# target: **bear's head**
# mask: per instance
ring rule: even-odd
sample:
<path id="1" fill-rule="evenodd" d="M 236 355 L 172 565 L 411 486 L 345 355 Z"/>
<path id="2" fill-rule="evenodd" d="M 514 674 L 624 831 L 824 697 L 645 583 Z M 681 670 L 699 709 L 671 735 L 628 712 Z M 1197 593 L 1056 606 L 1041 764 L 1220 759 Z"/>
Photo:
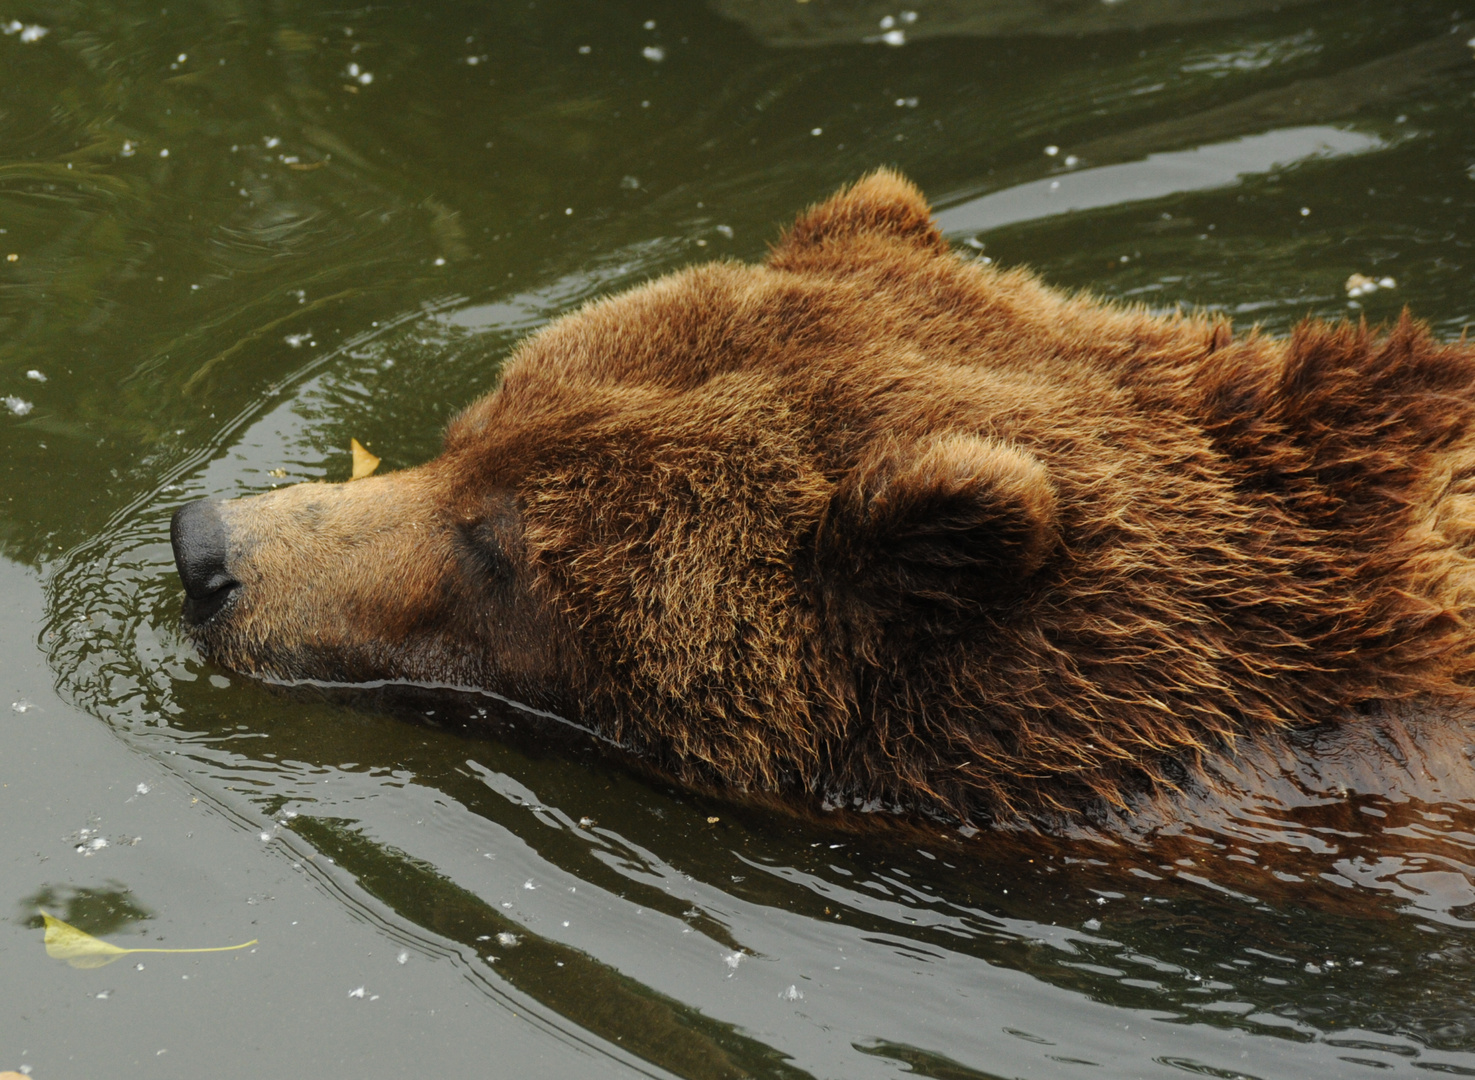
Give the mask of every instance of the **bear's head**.
<path id="1" fill-rule="evenodd" d="M 175 515 L 172 532 L 190 636 L 208 657 L 235 670 L 283 680 L 405 680 L 482 688 L 580 719 L 682 774 L 753 788 L 842 786 L 879 738 L 912 738 L 876 712 L 875 687 L 912 676 L 908 692 L 927 698 L 926 656 L 969 647 L 999 626 L 1060 554 L 1060 497 L 1046 461 L 1065 436 L 1049 416 L 1067 404 L 1032 365 L 977 366 L 960 353 L 988 336 L 976 265 L 948 253 L 919 191 L 883 170 L 803 215 L 762 266 L 708 263 L 583 307 L 524 341 L 507 363 L 501 385 L 453 420 L 441 456 L 416 468 L 341 484 L 306 483 L 235 501 L 190 503 Z M 1015 281 L 1001 274 L 994 315 L 1003 323 Z"/>

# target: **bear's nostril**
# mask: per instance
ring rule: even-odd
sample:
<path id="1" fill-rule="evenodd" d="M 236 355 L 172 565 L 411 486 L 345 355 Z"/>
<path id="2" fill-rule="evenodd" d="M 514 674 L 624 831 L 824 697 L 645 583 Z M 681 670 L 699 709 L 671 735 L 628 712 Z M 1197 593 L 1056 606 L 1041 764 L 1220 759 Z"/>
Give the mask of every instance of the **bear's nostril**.
<path id="1" fill-rule="evenodd" d="M 178 572 L 190 602 L 186 605 L 194 621 L 200 622 L 214 614 L 239 584 L 228 570 L 227 534 L 216 505 L 207 499 L 187 504 L 176 511 L 171 522 L 171 541 Z"/>

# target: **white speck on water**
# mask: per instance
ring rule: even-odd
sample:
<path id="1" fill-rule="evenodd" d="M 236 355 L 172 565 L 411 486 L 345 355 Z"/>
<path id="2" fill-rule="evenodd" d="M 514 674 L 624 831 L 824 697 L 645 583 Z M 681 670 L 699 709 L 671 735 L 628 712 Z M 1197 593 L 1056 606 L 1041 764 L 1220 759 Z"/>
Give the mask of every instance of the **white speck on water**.
<path id="1" fill-rule="evenodd" d="M 561 924 L 563 928 L 567 928 L 570 926 L 570 922 L 568 920 L 564 920 Z"/>
<path id="2" fill-rule="evenodd" d="M 578 824 L 580 828 L 588 829 L 592 827 L 595 823 L 594 819 L 584 816 L 579 819 Z"/>
<path id="3" fill-rule="evenodd" d="M 653 63 L 657 63 L 661 62 L 665 59 L 666 53 L 662 46 L 647 46 L 642 49 L 642 56 Z"/>
<path id="4" fill-rule="evenodd" d="M 1089 931 L 1095 931 L 1100 930 L 1102 925 L 1100 921 L 1094 918 L 1086 920 L 1083 924 L 1083 928 Z"/>
<path id="5" fill-rule="evenodd" d="M 181 53 L 177 55 L 176 62 L 182 64 L 186 62 L 188 58 L 186 53 Z"/>
<path id="6" fill-rule="evenodd" d="M 536 884 L 530 878 L 524 882 L 523 887 L 526 890 L 533 890 L 537 888 Z"/>
<path id="7" fill-rule="evenodd" d="M 145 965 L 140 962 L 135 964 L 135 971 L 141 971 L 145 969 Z"/>
<path id="8" fill-rule="evenodd" d="M 1355 298 L 1374 293 L 1380 289 L 1394 289 L 1397 284 L 1394 278 L 1387 276 L 1377 279 L 1354 272 L 1345 282 L 1344 287 L 1349 298 Z"/>
<path id="9" fill-rule="evenodd" d="M 374 77 L 372 73 L 365 71 L 358 75 L 357 80 L 361 85 L 368 85 L 372 83 Z"/>
<path id="10" fill-rule="evenodd" d="M 14 416 L 24 416 L 32 412 L 33 404 L 30 402 L 15 396 L 7 396 L 4 400 L 6 406 Z"/>
<path id="11" fill-rule="evenodd" d="M 1107 898 L 1098 896 L 1095 902 L 1099 905 L 1104 905 L 1108 902 Z"/>
<path id="12" fill-rule="evenodd" d="M 1056 156 L 1059 152 L 1059 147 L 1053 144 L 1045 147 L 1043 152 L 1048 156 Z"/>
<path id="13" fill-rule="evenodd" d="M 588 45 L 579 46 L 578 52 L 582 55 L 589 55 L 592 51 L 592 47 Z"/>
<path id="14" fill-rule="evenodd" d="M 26 372 L 26 377 L 31 380 L 43 383 L 47 381 L 47 376 L 37 369 L 31 369 Z"/>
<path id="15" fill-rule="evenodd" d="M 280 145 L 280 138 L 275 136 L 269 136 L 264 138 L 264 144 L 267 149 L 273 149 L 279 145 Z"/>
<path id="16" fill-rule="evenodd" d="M 893 29 L 882 34 L 880 40 L 887 45 L 894 47 L 898 47 L 903 46 L 906 42 L 905 32 L 900 29 Z"/>
<path id="17" fill-rule="evenodd" d="M 1072 168 L 1079 164 L 1079 158 L 1074 155 L 1067 155 L 1064 160 L 1064 165 L 1068 168 Z"/>
<path id="18" fill-rule="evenodd" d="M 27 699 L 22 699 L 11 704 L 11 709 L 17 713 L 23 714 L 32 710 L 37 707 L 34 703 Z M 6 399 L 8 403 L 13 399 Z"/>
<path id="19" fill-rule="evenodd" d="M 191 284 L 190 288 L 192 292 L 193 291 L 198 291 L 200 287 L 198 284 Z"/>
<path id="20" fill-rule="evenodd" d="M 465 58 L 465 63 L 471 66 L 478 66 L 481 57 L 473 55 Z"/>
<path id="21" fill-rule="evenodd" d="M 723 224 L 715 225 L 715 231 L 727 239 L 732 239 L 734 235 L 734 231 L 730 226 Z"/>
<path id="22" fill-rule="evenodd" d="M 643 28 L 648 31 L 654 30 L 657 25 L 656 21 L 652 19 L 653 20 L 646 20 L 643 24 Z M 1475 39 L 1472 39 L 1472 45 L 1475 45 Z"/>
<path id="23" fill-rule="evenodd" d="M 810 130 L 810 134 L 813 136 L 818 136 L 822 135 L 823 131 L 822 127 L 816 127 Z"/>
<path id="24" fill-rule="evenodd" d="M 366 989 L 363 985 L 347 993 L 349 998 L 354 998 L 363 999 L 366 993 Z"/>
<path id="25" fill-rule="evenodd" d="M 894 103 L 896 107 L 912 108 L 916 108 L 920 100 L 916 97 L 907 97 L 905 98 L 897 98 Z"/>
<path id="26" fill-rule="evenodd" d="M 23 43 L 33 43 L 39 41 L 47 35 L 51 31 L 49 29 L 35 24 L 24 26 L 19 32 L 19 40 Z"/>
<path id="27" fill-rule="evenodd" d="M 786 991 L 783 991 L 780 996 L 783 1000 L 792 1001 L 802 1000 L 804 996 L 795 984 L 791 984 Z"/>
<path id="28" fill-rule="evenodd" d="M 736 951 L 731 953 L 724 955 L 723 959 L 725 964 L 730 968 L 730 974 L 735 973 L 744 955 L 741 951 Z"/>
<path id="29" fill-rule="evenodd" d="M 136 152 L 135 145 L 129 140 L 125 140 L 120 151 L 120 156 L 125 157 L 132 157 Z"/>
<path id="30" fill-rule="evenodd" d="M 165 158 L 169 157 L 170 151 L 166 148 L 164 148 L 159 151 L 159 158 Z"/>
<path id="31" fill-rule="evenodd" d="M 84 845 L 86 855 L 100 850 L 109 846 L 108 839 L 101 837 L 94 837 Z"/>
<path id="32" fill-rule="evenodd" d="M 1302 207 L 1299 212 L 1301 216 L 1305 217 L 1310 215 L 1311 211 L 1309 207 Z"/>
<path id="33" fill-rule="evenodd" d="M 569 207 L 564 210 L 566 216 L 570 216 L 574 213 L 573 208 Z"/>
<path id="34" fill-rule="evenodd" d="M 264 831 L 259 834 L 259 839 L 263 842 L 269 842 L 272 838 L 272 834 Z"/>
<path id="35" fill-rule="evenodd" d="M 517 935 L 504 931 L 496 934 L 496 940 L 498 944 L 506 948 L 511 948 L 516 946 L 520 943 Z"/>
<path id="36" fill-rule="evenodd" d="M 407 964 L 410 958 L 410 955 L 407 950 L 403 950 L 397 955 L 396 959 L 397 963 L 401 965 Z"/>
<path id="37" fill-rule="evenodd" d="M 109 998 L 112 991 L 110 990 L 102 990 L 94 995 L 97 1000 L 105 1000 Z"/>
<path id="38" fill-rule="evenodd" d="M 1304 966 L 1304 971 L 1311 974 L 1322 974 L 1322 969 L 1320 966 L 1310 962 L 1307 962 Z"/>
<path id="39" fill-rule="evenodd" d="M 505 910 L 510 910 L 513 906 L 511 902 L 503 901 L 500 906 Z"/>
<path id="40" fill-rule="evenodd" d="M 446 261 L 444 257 L 438 257 L 433 261 L 433 265 L 437 266 L 437 267 L 446 265 Z"/>
<path id="41" fill-rule="evenodd" d="M 136 793 L 140 795 L 147 795 L 151 790 L 150 785 L 144 782 L 140 782 L 136 787 Z"/>
<path id="42" fill-rule="evenodd" d="M 305 341 L 309 339 L 310 334 L 293 334 L 285 336 L 284 340 L 286 344 L 295 349 L 300 347 Z"/>
<path id="43" fill-rule="evenodd" d="M 1052 181 L 1049 186 L 1050 190 L 1054 190 L 1058 189 L 1060 185 L 1059 181 Z"/>

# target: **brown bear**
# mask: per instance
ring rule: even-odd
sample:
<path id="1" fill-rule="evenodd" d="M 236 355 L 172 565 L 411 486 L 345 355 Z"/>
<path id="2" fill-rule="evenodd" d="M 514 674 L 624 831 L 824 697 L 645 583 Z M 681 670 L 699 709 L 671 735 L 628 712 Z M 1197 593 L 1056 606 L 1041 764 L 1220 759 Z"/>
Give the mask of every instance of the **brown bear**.
<path id="1" fill-rule="evenodd" d="M 1026 271 L 997 269 L 948 249 L 921 194 L 896 172 L 879 171 L 802 215 L 761 265 L 709 262 L 585 306 L 524 340 L 506 364 L 501 384 L 451 422 L 440 458 L 413 469 L 343 484 L 304 483 L 254 497 L 182 507 L 172 529 L 189 634 L 207 656 L 231 668 L 278 679 L 407 680 L 487 689 L 575 719 L 693 785 L 934 811 L 976 824 L 1109 808 L 1187 781 L 1243 744 L 1274 745 L 1299 729 L 1357 721 L 1371 703 L 1418 700 L 1451 709 L 1469 696 L 1475 507 L 1475 348 L 1438 342 L 1405 315 L 1390 331 L 1306 321 L 1286 340 L 1233 332 L 1224 318 L 1155 314 L 1049 290 Z"/>

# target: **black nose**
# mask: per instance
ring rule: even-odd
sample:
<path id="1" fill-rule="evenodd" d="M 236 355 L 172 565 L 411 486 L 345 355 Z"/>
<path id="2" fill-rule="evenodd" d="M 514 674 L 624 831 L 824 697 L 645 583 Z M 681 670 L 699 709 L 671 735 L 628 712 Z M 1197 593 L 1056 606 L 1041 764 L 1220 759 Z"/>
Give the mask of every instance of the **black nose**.
<path id="1" fill-rule="evenodd" d="M 229 574 L 227 534 L 216 504 L 208 499 L 185 504 L 174 513 L 171 524 L 171 541 L 178 572 L 186 592 L 185 615 L 188 622 L 199 624 L 218 612 L 239 586 L 239 582 Z"/>

